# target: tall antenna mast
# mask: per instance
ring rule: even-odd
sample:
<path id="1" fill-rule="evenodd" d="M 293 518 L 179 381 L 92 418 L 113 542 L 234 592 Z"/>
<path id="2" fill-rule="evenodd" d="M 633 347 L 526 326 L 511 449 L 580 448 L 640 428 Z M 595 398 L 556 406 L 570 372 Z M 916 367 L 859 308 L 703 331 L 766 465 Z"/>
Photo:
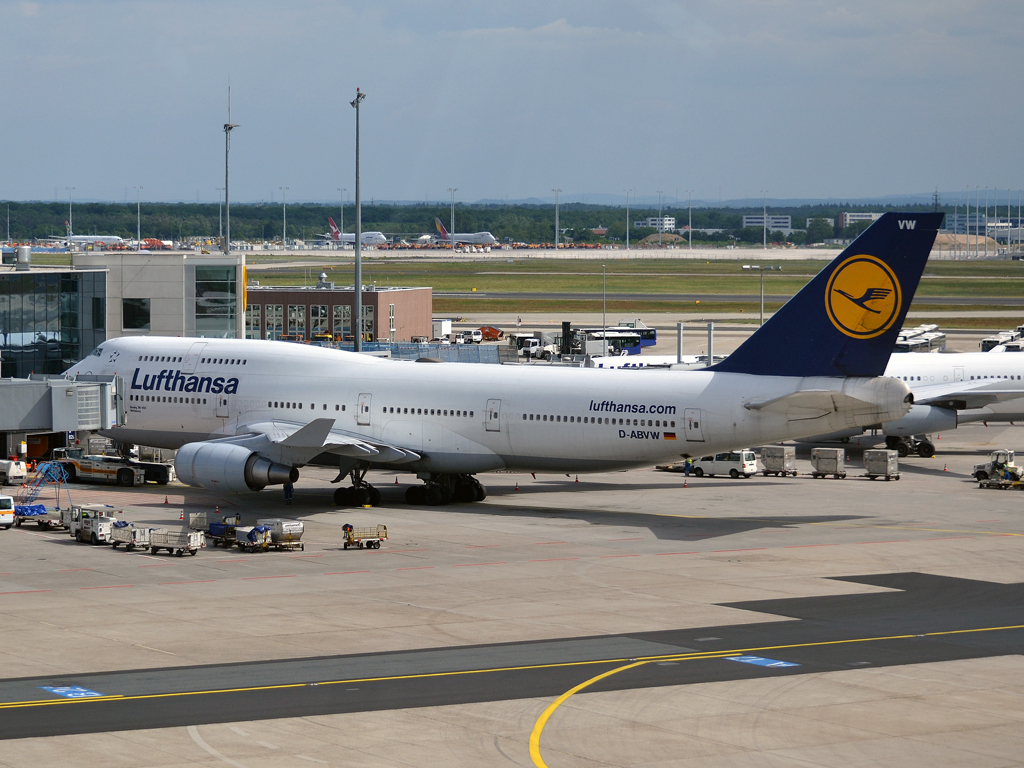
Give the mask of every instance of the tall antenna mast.
<path id="1" fill-rule="evenodd" d="M 228 119 L 223 128 L 225 135 L 225 185 L 224 189 L 225 197 L 225 233 L 222 245 L 224 254 L 230 254 L 230 208 L 229 185 L 229 164 L 230 134 L 233 129 L 240 126 L 231 123 L 231 88 L 229 83 L 228 90 Z"/>

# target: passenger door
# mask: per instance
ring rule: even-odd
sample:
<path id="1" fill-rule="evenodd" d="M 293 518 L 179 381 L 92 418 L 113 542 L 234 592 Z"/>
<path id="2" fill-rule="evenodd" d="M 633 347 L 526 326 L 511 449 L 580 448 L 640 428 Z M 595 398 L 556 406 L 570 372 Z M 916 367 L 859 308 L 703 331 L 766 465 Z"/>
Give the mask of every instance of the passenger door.
<path id="1" fill-rule="evenodd" d="M 687 441 L 700 442 L 704 441 L 701 424 L 702 418 L 701 409 L 687 408 L 684 412 L 685 435 Z"/>
<path id="2" fill-rule="evenodd" d="M 486 405 L 486 415 L 485 430 L 491 432 L 500 432 L 500 399 L 488 399 Z"/>
<path id="3" fill-rule="evenodd" d="M 220 418 L 228 418 L 229 414 L 228 399 L 227 395 L 221 394 L 217 394 L 215 415 Z"/>
<path id="4" fill-rule="evenodd" d="M 954 373 L 954 382 L 962 382 L 964 379 L 964 367 L 954 367 L 953 371 Z"/>
<path id="5" fill-rule="evenodd" d="M 368 393 L 361 393 L 358 395 L 357 408 L 357 425 L 370 425 L 371 411 L 371 406 L 372 394 Z"/>

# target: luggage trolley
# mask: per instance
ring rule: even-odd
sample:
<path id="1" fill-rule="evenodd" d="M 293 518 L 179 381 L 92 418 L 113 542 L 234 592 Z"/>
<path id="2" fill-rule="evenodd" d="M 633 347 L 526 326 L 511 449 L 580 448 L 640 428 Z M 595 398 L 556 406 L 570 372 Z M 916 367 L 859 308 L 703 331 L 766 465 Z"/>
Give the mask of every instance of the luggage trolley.
<path id="1" fill-rule="evenodd" d="M 389 539 L 386 525 L 378 525 L 375 527 L 356 528 L 349 524 L 344 524 L 343 528 L 345 539 L 343 547 L 347 549 L 351 547 L 360 548 L 372 548 L 379 549 L 381 546 L 381 541 Z"/>

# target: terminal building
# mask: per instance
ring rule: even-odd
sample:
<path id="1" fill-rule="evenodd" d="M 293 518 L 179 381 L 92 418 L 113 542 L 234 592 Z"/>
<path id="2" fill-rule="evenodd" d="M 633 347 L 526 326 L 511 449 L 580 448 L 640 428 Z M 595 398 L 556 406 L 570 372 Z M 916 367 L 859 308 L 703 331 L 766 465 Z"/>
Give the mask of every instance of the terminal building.
<path id="1" fill-rule="evenodd" d="M 873 222 L 882 217 L 883 213 L 861 212 L 839 212 L 839 226 L 841 229 L 861 221 L 868 221 Z"/>
<path id="2" fill-rule="evenodd" d="M 634 221 L 634 228 L 652 228 L 660 232 L 671 232 L 675 230 L 676 226 L 676 218 L 671 216 L 663 216 L 659 217 L 651 217 L 641 220 Z"/>
<path id="3" fill-rule="evenodd" d="M 767 227 L 769 231 L 782 231 L 787 234 L 792 231 L 792 217 L 788 215 L 757 215 L 744 215 L 742 221 L 743 228 L 764 228 L 767 217 Z"/>
<path id="4" fill-rule="evenodd" d="M 355 293 L 352 286 L 337 288 L 323 276 L 314 287 L 274 287 L 248 286 L 245 318 L 245 338 L 275 340 L 287 335 L 292 340 L 309 340 L 319 334 L 328 334 L 342 341 L 354 341 L 353 318 Z M 428 287 L 366 287 L 362 291 L 363 340 L 369 342 L 408 341 L 417 336 L 431 337 L 432 329 L 432 289 Z"/>

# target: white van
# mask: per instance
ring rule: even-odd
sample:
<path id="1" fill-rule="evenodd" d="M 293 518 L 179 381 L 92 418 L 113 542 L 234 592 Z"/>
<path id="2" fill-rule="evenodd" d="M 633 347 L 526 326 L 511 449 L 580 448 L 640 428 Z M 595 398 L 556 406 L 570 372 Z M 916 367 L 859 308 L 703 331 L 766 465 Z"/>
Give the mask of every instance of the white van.
<path id="1" fill-rule="evenodd" d="M 728 474 L 732 478 L 737 478 L 741 476 L 748 478 L 757 472 L 757 466 L 755 454 L 752 449 L 743 449 L 738 451 L 726 452 L 700 458 L 693 461 L 692 466 L 692 472 L 698 477 L 706 475 L 711 476 Z"/>
<path id="2" fill-rule="evenodd" d="M 0 527 L 6 529 L 10 529 L 15 522 L 14 499 L 10 496 L 0 495 Z"/>
<path id="3" fill-rule="evenodd" d="M 0 460 L 0 485 L 20 485 L 26 482 L 27 478 L 27 467 L 25 462 L 16 460 Z"/>

